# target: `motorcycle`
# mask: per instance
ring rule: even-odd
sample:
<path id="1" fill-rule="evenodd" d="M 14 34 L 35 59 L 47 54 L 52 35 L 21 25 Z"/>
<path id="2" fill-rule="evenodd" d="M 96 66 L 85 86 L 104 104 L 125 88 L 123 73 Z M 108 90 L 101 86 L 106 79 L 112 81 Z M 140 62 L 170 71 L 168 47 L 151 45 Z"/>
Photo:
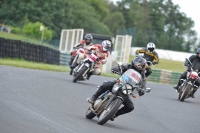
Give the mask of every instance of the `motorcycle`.
<path id="1" fill-rule="evenodd" d="M 99 61 L 98 57 L 93 53 L 89 52 L 88 53 L 89 56 L 80 62 L 78 66 L 77 66 L 73 69 L 72 73 L 73 77 L 74 75 L 73 82 L 82 81 L 86 80 L 88 76 L 88 74 L 93 72 L 94 70 L 94 68 L 95 64 Z M 75 59 L 73 60 L 77 60 L 78 57 Z M 78 56 L 78 54 L 76 55 Z"/>
<path id="2" fill-rule="evenodd" d="M 96 115 L 98 118 L 98 124 L 102 125 L 104 124 L 113 117 L 118 110 L 122 104 L 124 99 L 124 96 L 129 95 L 134 96 L 132 97 L 136 98 L 135 94 L 136 94 L 141 90 L 141 86 L 143 82 L 144 83 L 140 73 L 139 73 L 133 69 L 130 69 L 125 72 L 122 75 L 122 71 L 120 68 L 121 72 L 119 73 L 120 77 L 116 80 L 116 82 L 111 91 L 108 90 L 98 97 L 94 104 L 91 104 L 86 112 L 86 118 L 91 119 L 93 119 Z M 142 91 L 146 92 L 150 92 L 151 90 L 152 89 L 148 88 Z M 119 63 L 118 66 L 119 67 L 120 67 Z"/>
<path id="3" fill-rule="evenodd" d="M 178 90 L 178 99 L 183 102 L 186 99 L 190 97 L 193 93 L 194 89 L 198 89 L 198 86 L 195 85 L 195 83 L 198 79 L 199 78 L 198 74 L 200 74 L 196 72 L 193 68 L 193 66 L 189 59 L 186 58 L 184 65 L 185 66 L 189 68 L 190 72 L 187 72 L 187 78 L 185 79 L 180 79 L 182 83 Z"/>

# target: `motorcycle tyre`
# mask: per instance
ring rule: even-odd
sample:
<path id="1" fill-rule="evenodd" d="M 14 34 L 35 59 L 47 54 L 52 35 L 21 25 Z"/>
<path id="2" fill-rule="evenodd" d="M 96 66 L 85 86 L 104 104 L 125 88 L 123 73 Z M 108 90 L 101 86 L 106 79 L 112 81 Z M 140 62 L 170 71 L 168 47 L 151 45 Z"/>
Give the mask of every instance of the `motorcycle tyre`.
<path id="1" fill-rule="evenodd" d="M 86 115 L 85 115 L 87 119 L 93 119 L 96 115 L 91 111 L 90 106 L 86 112 Z"/>
<path id="2" fill-rule="evenodd" d="M 105 124 L 108 120 L 110 120 L 111 117 L 117 112 L 119 108 L 122 104 L 123 103 L 122 99 L 118 98 L 117 98 L 113 100 L 108 107 L 109 109 L 110 107 L 112 108 L 110 112 L 107 112 L 109 113 L 105 116 L 101 116 L 106 110 L 103 111 L 99 117 L 98 122 L 96 122 L 100 125 L 101 125 Z M 114 107 L 111 107 L 112 105 Z M 102 119 L 100 118 L 103 117 Z"/>
<path id="3" fill-rule="evenodd" d="M 81 77 L 88 68 L 87 66 L 83 66 L 82 68 L 76 76 L 74 77 L 73 82 L 76 83 L 78 79 L 82 78 Z"/>
<path id="4" fill-rule="evenodd" d="M 181 95 L 179 91 L 179 99 L 182 103 L 184 101 L 190 90 L 192 86 L 193 85 L 187 84 L 187 86 L 185 88 L 184 92 L 182 92 Z"/>

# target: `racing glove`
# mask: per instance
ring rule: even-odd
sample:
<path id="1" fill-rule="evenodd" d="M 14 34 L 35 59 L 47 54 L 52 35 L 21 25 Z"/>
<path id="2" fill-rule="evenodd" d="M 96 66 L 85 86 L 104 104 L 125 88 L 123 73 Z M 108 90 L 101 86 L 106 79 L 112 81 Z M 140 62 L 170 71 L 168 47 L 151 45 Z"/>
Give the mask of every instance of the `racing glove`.
<path id="1" fill-rule="evenodd" d="M 144 91 L 143 90 L 139 90 L 138 92 L 139 96 L 143 96 L 144 95 Z"/>
<path id="2" fill-rule="evenodd" d="M 112 72 L 119 75 L 120 74 L 118 69 L 115 67 L 111 69 Z"/>

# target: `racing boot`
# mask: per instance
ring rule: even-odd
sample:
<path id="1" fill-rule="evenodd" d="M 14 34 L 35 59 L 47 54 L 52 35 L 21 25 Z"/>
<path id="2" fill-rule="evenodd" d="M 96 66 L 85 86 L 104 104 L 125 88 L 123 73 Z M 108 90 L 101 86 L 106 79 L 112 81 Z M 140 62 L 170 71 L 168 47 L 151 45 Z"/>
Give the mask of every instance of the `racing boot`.
<path id="1" fill-rule="evenodd" d="M 69 66 L 70 64 L 71 66 L 74 59 L 74 57 L 72 55 L 69 62 Z"/>
<path id="2" fill-rule="evenodd" d="M 193 98 L 195 98 L 194 94 L 197 90 L 198 89 L 194 89 L 190 97 Z"/>
<path id="3" fill-rule="evenodd" d="M 87 75 L 87 80 L 89 80 L 93 72 L 89 72 Z"/>
<path id="4" fill-rule="evenodd" d="M 116 118 L 114 114 L 110 119 L 110 121 L 114 121 L 115 117 Z"/>
<path id="5" fill-rule="evenodd" d="M 77 66 L 78 66 L 78 63 L 76 61 L 74 64 L 70 65 L 70 68 L 73 69 Z"/>
<path id="6" fill-rule="evenodd" d="M 72 75 L 73 71 L 73 69 L 70 70 L 70 75 Z"/>
<path id="7" fill-rule="evenodd" d="M 92 104 L 94 104 L 94 103 L 98 97 L 102 94 L 101 91 L 97 90 L 94 95 L 90 98 L 87 99 L 88 102 Z"/>
<path id="8" fill-rule="evenodd" d="M 180 90 L 180 87 L 181 86 L 177 85 L 173 87 L 176 91 L 178 94 Z"/>
<path id="9" fill-rule="evenodd" d="M 116 115 L 113 115 L 110 119 L 110 121 L 114 121 L 115 118 L 119 116 L 119 111 L 118 111 L 114 114 Z"/>

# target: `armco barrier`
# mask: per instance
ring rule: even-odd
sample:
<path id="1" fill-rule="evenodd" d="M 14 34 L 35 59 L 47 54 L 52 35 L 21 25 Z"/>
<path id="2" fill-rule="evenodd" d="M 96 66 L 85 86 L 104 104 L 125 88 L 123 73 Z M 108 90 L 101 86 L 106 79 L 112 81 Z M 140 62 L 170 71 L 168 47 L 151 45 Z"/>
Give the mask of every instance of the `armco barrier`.
<path id="1" fill-rule="evenodd" d="M 59 65 L 60 57 L 60 51 L 43 46 L 24 42 L 18 40 L 14 40 L 2 38 L 0 38 L 0 58 L 18 58 L 30 61 L 37 62 L 43 62 L 49 64 L 54 64 Z"/>
<path id="2" fill-rule="evenodd" d="M 160 80 L 160 76 L 161 70 L 152 69 L 152 73 L 151 74 L 148 78 L 147 80 L 154 82 L 158 82 L 159 84 Z"/>
<path id="3" fill-rule="evenodd" d="M 149 81 L 161 83 L 172 84 L 177 84 L 178 80 L 179 80 L 180 76 L 182 73 L 176 72 L 174 72 L 166 70 L 152 69 L 152 74 L 146 79 Z"/>
<path id="4" fill-rule="evenodd" d="M 59 64 L 63 66 L 69 66 L 69 62 L 71 57 L 70 54 L 66 53 L 60 53 L 60 63 Z"/>

